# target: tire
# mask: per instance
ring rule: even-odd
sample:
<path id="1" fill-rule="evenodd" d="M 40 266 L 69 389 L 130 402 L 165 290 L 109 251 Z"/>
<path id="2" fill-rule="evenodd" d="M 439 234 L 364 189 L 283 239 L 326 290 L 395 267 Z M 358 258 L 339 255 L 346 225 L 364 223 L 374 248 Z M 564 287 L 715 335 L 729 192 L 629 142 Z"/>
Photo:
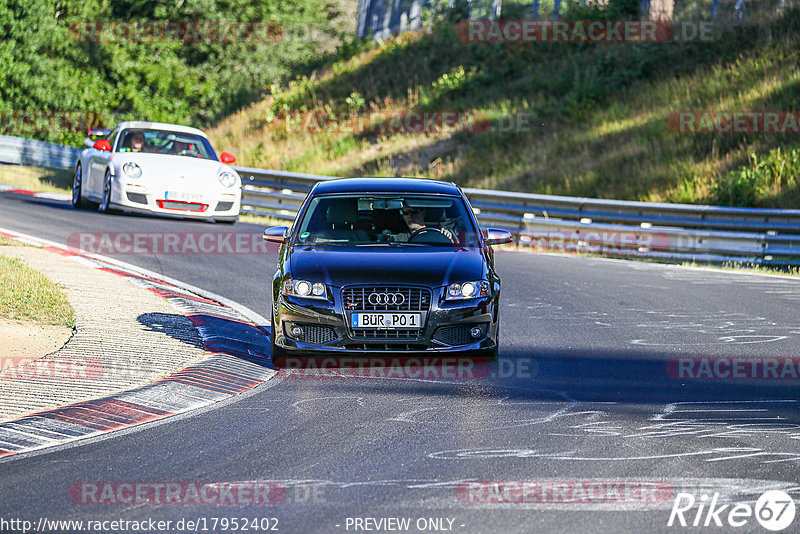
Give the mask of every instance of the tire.
<path id="1" fill-rule="evenodd" d="M 109 213 L 113 212 L 111 205 L 112 183 L 110 172 L 107 169 L 104 178 L 104 183 L 102 200 L 98 206 L 98 212 L 105 213 Z"/>
<path id="2" fill-rule="evenodd" d="M 86 204 L 82 197 L 82 168 L 80 162 L 76 166 L 73 182 L 71 204 L 76 209 L 80 209 L 85 208 Z"/>

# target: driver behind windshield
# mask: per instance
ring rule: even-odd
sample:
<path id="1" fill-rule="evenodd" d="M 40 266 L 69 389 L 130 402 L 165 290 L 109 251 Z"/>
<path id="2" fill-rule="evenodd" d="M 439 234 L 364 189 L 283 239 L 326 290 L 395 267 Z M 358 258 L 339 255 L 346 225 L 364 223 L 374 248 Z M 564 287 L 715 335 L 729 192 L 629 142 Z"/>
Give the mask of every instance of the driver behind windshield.
<path id="1" fill-rule="evenodd" d="M 440 225 L 435 224 L 431 225 L 427 224 L 425 220 L 425 208 L 409 207 L 401 211 L 402 217 L 408 228 L 408 233 L 399 233 L 397 236 L 397 242 L 408 242 L 411 237 L 416 233 L 426 228 L 431 228 L 443 234 L 453 242 L 456 242 L 454 234 L 448 229 Z"/>
<path id="2" fill-rule="evenodd" d="M 131 141 L 131 147 L 133 152 L 139 152 L 143 151 L 144 145 L 145 144 L 144 135 L 140 132 L 136 132 L 138 133 L 133 134 Z"/>
<path id="3" fill-rule="evenodd" d="M 147 152 L 147 146 L 144 141 L 144 132 L 138 131 L 130 131 L 125 135 L 125 140 L 119 150 L 121 152 Z"/>

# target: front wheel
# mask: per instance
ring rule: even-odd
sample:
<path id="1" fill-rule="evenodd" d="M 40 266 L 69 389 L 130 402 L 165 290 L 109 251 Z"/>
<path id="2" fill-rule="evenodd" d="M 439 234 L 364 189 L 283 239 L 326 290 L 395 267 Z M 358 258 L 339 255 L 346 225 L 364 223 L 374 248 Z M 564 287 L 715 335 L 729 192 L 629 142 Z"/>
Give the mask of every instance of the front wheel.
<path id="1" fill-rule="evenodd" d="M 82 168 L 80 162 L 76 167 L 74 177 L 72 191 L 72 197 L 71 202 L 72 206 L 76 209 L 82 209 L 85 205 L 82 196 Z"/>
<path id="2" fill-rule="evenodd" d="M 112 178 L 110 172 L 107 170 L 105 174 L 104 181 L 103 193 L 101 202 L 98 206 L 98 211 L 102 213 L 109 213 L 112 211 L 111 206 L 112 182 Z"/>

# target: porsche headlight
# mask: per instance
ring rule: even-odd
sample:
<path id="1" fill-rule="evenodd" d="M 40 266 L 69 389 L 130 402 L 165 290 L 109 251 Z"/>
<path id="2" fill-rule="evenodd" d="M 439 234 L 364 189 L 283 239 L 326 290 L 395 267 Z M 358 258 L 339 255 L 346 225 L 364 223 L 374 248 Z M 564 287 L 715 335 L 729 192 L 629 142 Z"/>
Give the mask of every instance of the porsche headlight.
<path id="1" fill-rule="evenodd" d="M 238 178 L 236 174 L 232 172 L 228 171 L 222 171 L 218 176 L 220 183 L 226 188 L 230 188 L 235 186 L 238 182 Z"/>
<path id="2" fill-rule="evenodd" d="M 142 171 L 139 165 L 131 161 L 126 163 L 121 167 L 126 176 L 130 178 L 136 178 L 141 177 Z"/>
<path id="3" fill-rule="evenodd" d="M 285 282 L 283 288 L 283 294 L 288 295 L 306 298 L 319 299 L 328 299 L 328 293 L 325 284 L 317 282 L 313 282 L 302 280 L 290 279 Z"/>
<path id="4" fill-rule="evenodd" d="M 446 292 L 445 297 L 446 300 L 454 300 L 476 298 L 487 296 L 489 295 L 489 285 L 487 281 L 469 281 L 471 282 L 456 283 L 449 285 Z"/>

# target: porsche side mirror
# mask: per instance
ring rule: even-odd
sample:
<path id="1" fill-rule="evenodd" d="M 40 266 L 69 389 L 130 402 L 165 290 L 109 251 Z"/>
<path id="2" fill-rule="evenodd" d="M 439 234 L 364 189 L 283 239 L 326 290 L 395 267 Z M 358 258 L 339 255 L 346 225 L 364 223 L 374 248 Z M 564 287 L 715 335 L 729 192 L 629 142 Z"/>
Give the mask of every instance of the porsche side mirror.
<path id="1" fill-rule="evenodd" d="M 106 152 L 110 152 L 112 148 L 109 140 L 105 139 L 100 139 L 93 144 L 93 148 L 97 150 Z"/>
<path id="2" fill-rule="evenodd" d="M 511 233 L 505 230 L 493 228 L 487 228 L 487 236 L 485 240 L 485 243 L 490 246 L 495 245 L 510 243 L 514 241 L 513 237 Z"/>
<path id="3" fill-rule="evenodd" d="M 222 152 L 220 155 L 220 161 L 225 164 L 229 164 L 233 163 L 237 160 L 236 159 L 234 155 L 228 152 Z"/>
<path id="4" fill-rule="evenodd" d="M 265 230 L 263 234 L 262 239 L 265 241 L 273 242 L 281 244 L 285 243 L 288 239 L 289 235 L 288 231 L 288 227 L 270 227 Z"/>

